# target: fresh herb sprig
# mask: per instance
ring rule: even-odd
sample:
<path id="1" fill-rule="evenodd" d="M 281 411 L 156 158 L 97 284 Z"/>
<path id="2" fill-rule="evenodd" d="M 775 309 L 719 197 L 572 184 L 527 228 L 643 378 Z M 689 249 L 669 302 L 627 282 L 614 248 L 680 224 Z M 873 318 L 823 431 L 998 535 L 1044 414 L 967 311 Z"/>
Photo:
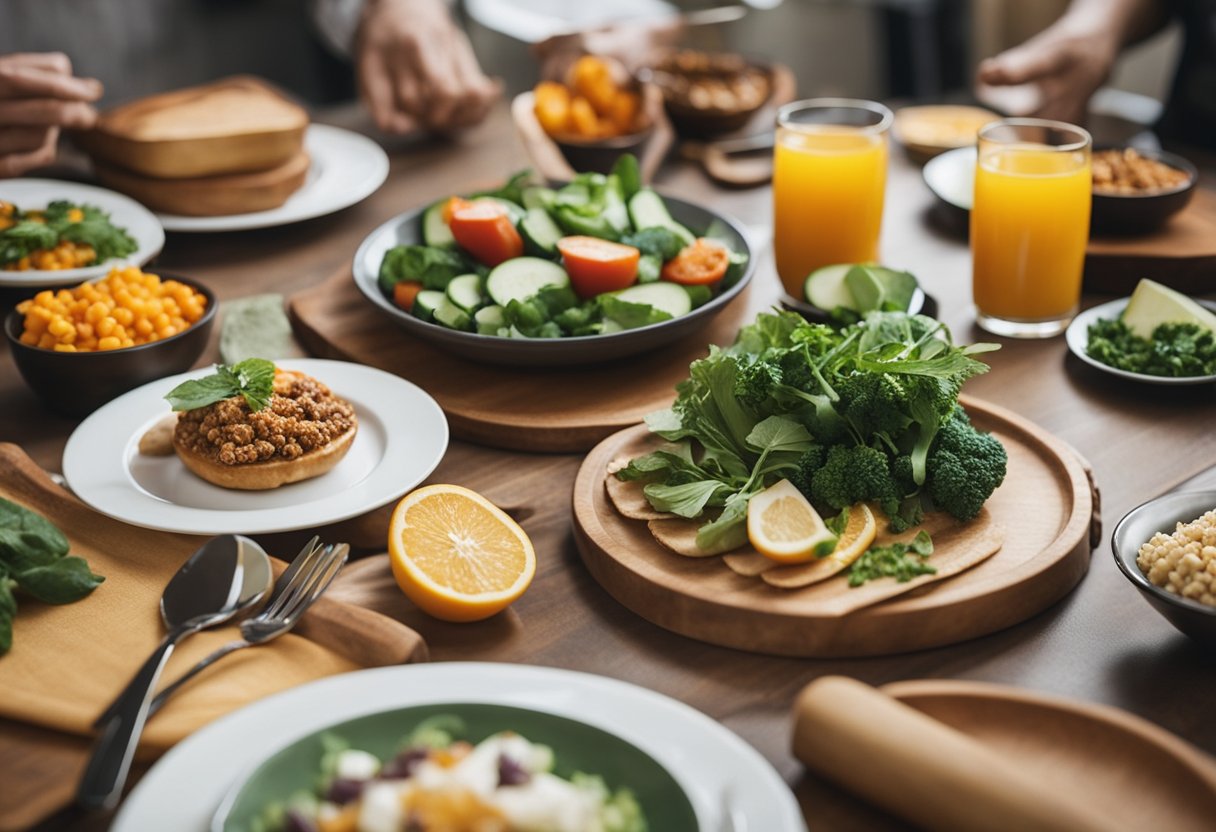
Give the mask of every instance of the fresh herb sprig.
<path id="1" fill-rule="evenodd" d="M 1135 334 L 1119 319 L 1100 319 L 1088 328 L 1087 354 L 1099 362 L 1124 371 L 1164 377 L 1206 376 L 1216 374 L 1216 334 L 1193 323 L 1163 323 L 1155 328 L 1149 340 Z"/>
<path id="2" fill-rule="evenodd" d="M 61 200 L 52 202 L 42 212 L 17 212 L 15 225 L 0 231 L 0 264 L 14 262 L 36 251 L 54 248 L 61 239 L 79 244 L 92 246 L 96 254 L 95 263 L 101 263 L 111 259 L 124 257 L 136 251 L 139 246 L 126 230 L 113 224 L 108 213 L 93 205 L 79 205 Z M 82 217 L 78 220 L 72 219 L 72 209 L 79 209 Z"/>
<path id="3" fill-rule="evenodd" d="M 258 358 L 250 358 L 231 366 L 216 365 L 216 372 L 211 375 L 181 383 L 165 396 L 174 411 L 187 411 L 201 408 L 237 395 L 243 396 L 251 411 L 258 412 L 267 406 L 273 394 L 273 384 L 275 369 L 273 362 Z"/>
<path id="4" fill-rule="evenodd" d="M 910 543 L 895 543 L 885 546 L 871 548 L 861 555 L 850 569 L 848 581 L 850 587 L 857 587 L 870 580 L 881 577 L 891 577 L 902 583 L 921 575 L 936 573 L 936 568 L 924 561 L 933 553 L 933 544 L 928 533 L 922 529 Z"/>
<path id="5" fill-rule="evenodd" d="M 80 600 L 103 582 L 104 578 L 93 573 L 84 559 L 68 555 L 69 543 L 61 531 L 42 516 L 6 499 L 0 498 L 0 655 L 8 652 L 12 644 L 13 622 L 17 612 L 17 600 L 13 590 L 19 590 L 44 603 L 65 604 Z"/>

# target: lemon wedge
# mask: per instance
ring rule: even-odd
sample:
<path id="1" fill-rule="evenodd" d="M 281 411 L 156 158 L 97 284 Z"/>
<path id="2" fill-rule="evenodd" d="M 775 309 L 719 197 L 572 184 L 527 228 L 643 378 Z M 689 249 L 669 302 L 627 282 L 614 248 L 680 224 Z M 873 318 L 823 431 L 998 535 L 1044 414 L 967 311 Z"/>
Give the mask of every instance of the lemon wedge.
<path id="1" fill-rule="evenodd" d="M 803 495 L 792 483 L 784 479 L 751 498 L 748 505 L 747 520 L 748 538 L 753 547 L 764 556 L 781 563 L 801 563 L 830 553 L 836 548 L 838 539 Z"/>
<path id="2" fill-rule="evenodd" d="M 1216 315 L 1191 298 L 1168 287 L 1148 279 L 1142 279 L 1137 285 L 1121 318 L 1132 333 L 1146 339 L 1151 339 L 1153 331 L 1161 323 L 1192 323 L 1203 329 L 1216 332 Z"/>
<path id="3" fill-rule="evenodd" d="M 847 567 L 869 548 L 877 536 L 878 524 L 875 515 L 869 506 L 863 502 L 850 507 L 848 520 L 835 548 L 828 557 L 843 567 Z"/>

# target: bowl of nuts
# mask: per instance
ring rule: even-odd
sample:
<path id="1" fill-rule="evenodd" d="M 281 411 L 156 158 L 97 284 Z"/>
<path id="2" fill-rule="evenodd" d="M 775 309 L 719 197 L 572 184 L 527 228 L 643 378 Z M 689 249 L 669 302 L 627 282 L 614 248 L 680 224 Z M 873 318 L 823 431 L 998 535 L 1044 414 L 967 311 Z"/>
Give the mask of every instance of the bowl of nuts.
<path id="1" fill-rule="evenodd" d="M 672 124 L 681 136 L 700 139 L 714 138 L 740 129 L 760 110 L 771 97 L 774 87 L 774 76 L 772 67 L 734 53 L 710 53 L 691 50 L 678 50 L 665 55 L 652 65 L 649 71 L 651 81 L 662 91 L 665 107 Z"/>
<path id="2" fill-rule="evenodd" d="M 70 289 L 44 290 L 17 305 L 4 320 L 4 333 L 14 360 L 24 380 L 52 411 L 71 416 L 84 416 L 120 394 L 154 380 L 190 369 L 206 348 L 216 316 L 216 297 L 211 290 L 189 279 L 145 272 L 134 266 L 113 268 L 108 276 Z"/>
<path id="3" fill-rule="evenodd" d="M 1133 509 L 1116 526 L 1112 536 L 1112 550 L 1119 569 L 1154 608 L 1177 629 L 1209 647 L 1216 647 L 1216 491 L 1169 493 Z"/>
<path id="4" fill-rule="evenodd" d="M 1195 166 L 1182 157 L 1170 152 L 1123 147 L 1099 149 L 1093 152 L 1093 196 L 1091 225 L 1095 234 L 1131 234 L 1148 233 L 1162 226 L 1168 219 L 1184 209 L 1191 200 L 1198 178 Z"/>

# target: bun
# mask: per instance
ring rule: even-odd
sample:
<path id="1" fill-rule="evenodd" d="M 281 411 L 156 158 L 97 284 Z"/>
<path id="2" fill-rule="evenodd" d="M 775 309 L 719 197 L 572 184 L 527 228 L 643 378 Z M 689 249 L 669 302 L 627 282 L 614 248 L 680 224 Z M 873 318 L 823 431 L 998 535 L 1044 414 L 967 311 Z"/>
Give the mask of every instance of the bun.
<path id="1" fill-rule="evenodd" d="M 208 84 L 155 95 L 124 104 L 102 114 L 95 129 L 77 136 L 86 151 L 100 160 L 149 177 L 176 179 L 265 170 L 283 165 L 302 150 L 304 133 L 309 122 L 307 112 L 260 79 L 247 76 L 236 76 Z"/>
<path id="2" fill-rule="evenodd" d="M 347 454 L 359 426 L 353 406 L 334 395 L 325 384 L 299 372 L 276 370 L 270 404 L 257 412 L 252 412 L 242 397 L 236 396 L 180 414 L 173 430 L 172 447 L 189 471 L 220 487 L 242 490 L 265 490 L 319 476 L 331 470 Z"/>
<path id="3" fill-rule="evenodd" d="M 266 490 L 316 477 L 328 472 L 345 456 L 356 434 L 357 426 L 353 426 L 343 434 L 322 447 L 291 460 L 277 460 L 229 465 L 218 462 L 208 456 L 184 447 L 174 434 L 174 450 L 188 469 L 205 480 L 221 487 L 240 490 Z"/>

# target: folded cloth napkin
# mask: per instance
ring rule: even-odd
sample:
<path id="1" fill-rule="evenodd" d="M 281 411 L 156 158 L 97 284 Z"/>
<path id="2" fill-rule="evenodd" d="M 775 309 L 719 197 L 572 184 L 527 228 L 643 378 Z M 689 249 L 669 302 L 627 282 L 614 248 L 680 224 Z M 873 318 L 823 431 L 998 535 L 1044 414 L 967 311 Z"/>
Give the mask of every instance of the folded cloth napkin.
<path id="1" fill-rule="evenodd" d="M 0 445 L 0 495 L 39 513 L 57 525 L 69 538 L 72 554 L 84 557 L 105 582 L 80 602 L 54 607 L 21 597 L 11 651 L 0 659 L 0 716 L 74 734 L 91 735 L 93 721 L 129 681 L 166 631 L 158 613 L 162 590 L 182 563 L 204 542 L 204 538 L 135 528 L 96 513 L 53 484 L 15 445 Z M 184 687 L 147 725 L 140 748 L 143 756 L 159 753 L 213 719 L 264 696 L 323 677 L 370 666 L 394 664 L 426 658 L 425 642 L 413 629 L 372 612 L 323 598 L 310 609 L 295 632 L 224 659 Z M 214 649 L 240 636 L 235 626 L 193 635 L 178 647 L 162 676 L 162 685 L 176 677 Z M 295 553 L 270 553 L 286 557 Z"/>

